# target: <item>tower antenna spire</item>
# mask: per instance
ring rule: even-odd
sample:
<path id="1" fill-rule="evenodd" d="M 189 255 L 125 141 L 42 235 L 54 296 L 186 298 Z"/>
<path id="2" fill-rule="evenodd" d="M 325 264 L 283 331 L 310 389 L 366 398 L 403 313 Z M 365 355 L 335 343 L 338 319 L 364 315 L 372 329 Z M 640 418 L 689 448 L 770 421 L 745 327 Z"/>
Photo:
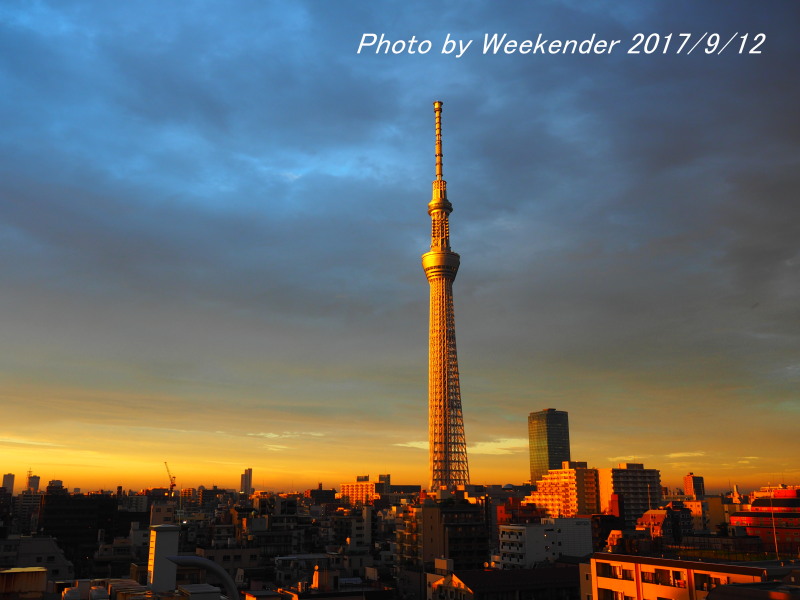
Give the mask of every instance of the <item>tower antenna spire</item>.
<path id="1" fill-rule="evenodd" d="M 435 147 L 436 169 L 436 180 L 438 181 L 443 179 L 443 165 L 442 136 L 441 123 L 442 101 L 434 101 L 435 121 L 435 130 L 436 136 Z"/>

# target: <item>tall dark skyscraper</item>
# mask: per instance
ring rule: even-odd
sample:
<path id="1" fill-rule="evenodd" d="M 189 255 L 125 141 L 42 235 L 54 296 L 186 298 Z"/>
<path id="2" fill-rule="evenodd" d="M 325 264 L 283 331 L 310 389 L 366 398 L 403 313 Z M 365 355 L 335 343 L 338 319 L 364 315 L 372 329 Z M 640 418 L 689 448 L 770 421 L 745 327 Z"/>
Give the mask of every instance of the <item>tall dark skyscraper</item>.
<path id="1" fill-rule="evenodd" d="M 563 461 L 570 461 L 570 450 L 568 412 L 549 408 L 544 410 L 530 413 L 528 419 L 530 462 L 531 482 L 534 483 L 551 469 L 560 469 Z"/>

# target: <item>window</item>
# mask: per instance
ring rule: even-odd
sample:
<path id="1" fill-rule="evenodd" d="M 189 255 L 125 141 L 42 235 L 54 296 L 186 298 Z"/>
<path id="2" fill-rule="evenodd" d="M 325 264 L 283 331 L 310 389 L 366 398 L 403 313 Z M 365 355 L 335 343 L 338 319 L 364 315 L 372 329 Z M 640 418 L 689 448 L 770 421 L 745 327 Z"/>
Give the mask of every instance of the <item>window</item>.
<path id="1" fill-rule="evenodd" d="M 610 563 L 596 562 L 596 571 L 598 576 L 601 577 L 613 578 L 614 576 L 612 567 Z"/>
<path id="2" fill-rule="evenodd" d="M 683 577 L 683 571 L 672 571 L 672 576 L 673 586 L 681 588 L 686 588 L 686 581 Z"/>
<path id="3" fill-rule="evenodd" d="M 672 585 L 671 576 L 671 571 L 664 569 L 655 569 L 655 578 L 656 582 L 662 585 L 670 586 Z"/>

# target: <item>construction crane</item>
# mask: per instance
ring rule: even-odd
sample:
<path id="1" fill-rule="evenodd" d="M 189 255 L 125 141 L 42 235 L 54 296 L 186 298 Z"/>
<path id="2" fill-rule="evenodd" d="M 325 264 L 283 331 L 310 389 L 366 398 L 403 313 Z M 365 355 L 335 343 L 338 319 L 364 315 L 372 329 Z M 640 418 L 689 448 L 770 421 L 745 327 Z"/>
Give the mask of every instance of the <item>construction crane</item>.
<path id="1" fill-rule="evenodd" d="M 176 478 L 171 473 L 167 462 L 165 460 L 164 464 L 166 468 L 169 478 L 170 482 L 169 489 L 169 496 L 171 497 L 173 496 L 173 492 L 176 484 Z"/>

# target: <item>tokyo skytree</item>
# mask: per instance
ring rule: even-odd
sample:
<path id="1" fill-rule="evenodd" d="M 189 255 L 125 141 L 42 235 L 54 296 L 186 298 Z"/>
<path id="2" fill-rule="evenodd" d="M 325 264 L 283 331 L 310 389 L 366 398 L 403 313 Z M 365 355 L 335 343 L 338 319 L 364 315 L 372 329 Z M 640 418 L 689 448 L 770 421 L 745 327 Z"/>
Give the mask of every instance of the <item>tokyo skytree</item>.
<path id="1" fill-rule="evenodd" d="M 429 356 L 429 451 L 431 486 L 429 491 L 437 492 L 443 489 L 452 490 L 458 486 L 470 484 L 461 402 L 455 332 L 452 285 L 460 265 L 460 257 L 450 249 L 448 216 L 452 211 L 452 206 L 447 197 L 447 187 L 442 175 L 442 149 L 441 120 L 442 102 L 434 101 L 436 178 L 432 183 L 432 198 L 427 210 L 432 220 L 431 246 L 430 251 L 422 255 L 422 265 L 430 287 Z"/>

